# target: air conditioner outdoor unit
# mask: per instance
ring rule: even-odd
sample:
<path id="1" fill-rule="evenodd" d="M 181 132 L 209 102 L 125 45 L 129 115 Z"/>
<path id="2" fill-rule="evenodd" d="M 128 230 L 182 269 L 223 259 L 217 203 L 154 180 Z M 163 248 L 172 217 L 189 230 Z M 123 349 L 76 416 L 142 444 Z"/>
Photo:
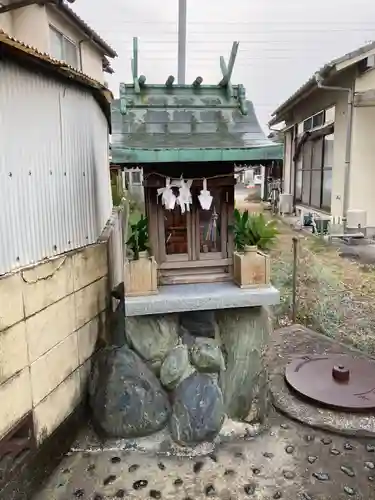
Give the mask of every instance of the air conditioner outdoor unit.
<path id="1" fill-rule="evenodd" d="M 281 214 L 291 214 L 293 210 L 293 195 L 288 193 L 283 193 L 281 194 L 280 195 L 280 203 L 279 210 Z"/>
<path id="2" fill-rule="evenodd" d="M 367 212 L 363 210 L 348 210 L 347 215 L 347 228 L 350 229 L 366 229 L 367 225 Z"/>

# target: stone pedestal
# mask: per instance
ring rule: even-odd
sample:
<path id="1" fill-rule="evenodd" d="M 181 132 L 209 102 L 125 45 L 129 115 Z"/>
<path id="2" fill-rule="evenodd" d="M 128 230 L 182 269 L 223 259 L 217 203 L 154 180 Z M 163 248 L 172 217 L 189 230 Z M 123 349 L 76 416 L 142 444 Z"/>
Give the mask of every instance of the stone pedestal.
<path id="1" fill-rule="evenodd" d="M 220 383 L 223 393 L 226 412 L 229 417 L 250 422 L 261 421 L 264 417 L 266 412 L 267 392 L 268 388 L 265 361 L 265 352 L 269 338 L 271 325 L 268 310 L 261 307 L 247 308 L 218 311 L 217 315 L 223 352 L 226 363 L 226 370 L 221 372 Z"/>
<path id="2" fill-rule="evenodd" d="M 250 423 L 261 422 L 267 414 L 268 383 L 264 357 L 269 337 L 271 324 L 268 306 L 278 302 L 278 292 L 271 287 L 254 290 L 241 290 L 232 283 L 202 285 L 183 285 L 166 287 L 164 297 L 162 287 L 158 296 L 143 298 L 125 299 L 125 345 L 102 350 L 94 362 L 91 380 L 90 399 L 96 423 L 107 435 L 120 438 L 142 436 L 168 425 L 173 439 L 180 444 L 192 445 L 205 441 L 212 441 L 221 430 L 225 417 Z M 133 304 L 126 303 L 133 300 Z"/>

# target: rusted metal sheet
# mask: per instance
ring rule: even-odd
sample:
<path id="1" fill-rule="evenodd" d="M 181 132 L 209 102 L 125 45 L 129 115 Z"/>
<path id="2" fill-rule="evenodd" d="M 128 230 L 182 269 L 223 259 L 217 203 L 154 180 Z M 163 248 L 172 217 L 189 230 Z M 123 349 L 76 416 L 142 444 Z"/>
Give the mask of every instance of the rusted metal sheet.
<path id="1" fill-rule="evenodd" d="M 325 356 L 321 355 L 298 357 L 287 365 L 285 373 L 286 383 L 299 395 L 322 405 L 341 410 L 355 412 L 375 410 L 375 362 L 363 359 L 359 359 L 348 356 L 338 355 Z"/>
<path id="2" fill-rule="evenodd" d="M 106 119 L 91 93 L 73 84 L 65 84 L 46 76 L 22 68 L 8 61 L 0 61 L 0 100 L 0 134 L 1 140 L 0 163 L 0 275 L 21 267 L 96 242 L 111 213 L 112 206 L 108 165 L 108 127 Z"/>

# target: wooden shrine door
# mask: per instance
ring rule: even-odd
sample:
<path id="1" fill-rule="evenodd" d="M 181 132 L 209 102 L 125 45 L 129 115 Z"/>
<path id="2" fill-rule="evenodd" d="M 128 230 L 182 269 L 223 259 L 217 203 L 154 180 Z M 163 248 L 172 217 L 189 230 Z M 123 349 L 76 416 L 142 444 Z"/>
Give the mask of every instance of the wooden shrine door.
<path id="1" fill-rule="evenodd" d="M 193 283 L 219 281 L 231 280 L 232 252 L 232 240 L 228 225 L 233 210 L 234 198 L 234 191 L 233 186 L 223 186 L 210 189 L 213 200 L 210 210 L 202 210 L 198 198 L 201 187 L 194 187 L 191 189 L 193 201 L 189 212 L 181 213 L 181 208 L 177 205 L 173 211 L 166 210 L 161 204 L 157 204 L 158 248 L 159 280 L 161 284 Z"/>

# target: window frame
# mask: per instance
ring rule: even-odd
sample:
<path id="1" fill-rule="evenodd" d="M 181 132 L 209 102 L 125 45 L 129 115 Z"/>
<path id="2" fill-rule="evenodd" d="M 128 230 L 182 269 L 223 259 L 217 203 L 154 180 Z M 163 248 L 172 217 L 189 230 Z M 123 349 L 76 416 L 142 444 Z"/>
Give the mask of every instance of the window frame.
<path id="1" fill-rule="evenodd" d="M 131 185 L 137 186 L 141 186 L 142 184 L 142 171 L 140 170 L 132 170 L 131 173 Z"/>
<path id="2" fill-rule="evenodd" d="M 322 110 L 310 116 L 304 120 L 303 119 L 302 125 L 303 133 L 313 130 L 322 126 L 325 124 L 325 110 Z M 316 124 L 316 123 L 319 119 L 319 122 L 321 117 L 321 123 Z M 307 125 L 310 121 L 312 125 Z"/>
<path id="3" fill-rule="evenodd" d="M 62 59 L 58 59 L 63 61 L 70 66 L 74 67 L 73 68 L 81 70 L 81 66 L 79 54 L 79 49 L 77 43 L 53 25 L 49 23 L 49 31 L 60 37 L 61 43 L 61 47 Z M 65 51 L 64 43 L 68 43 L 75 48 L 76 60 L 74 64 L 65 59 L 66 53 L 66 49 Z M 52 52 L 51 36 L 50 39 L 50 50 L 51 54 L 55 59 L 55 55 Z"/>
<path id="4" fill-rule="evenodd" d="M 308 140 L 303 147 L 302 154 L 302 161 L 297 165 L 295 184 L 295 193 L 297 190 L 297 176 L 300 175 L 301 179 L 300 196 L 296 196 L 296 202 L 315 209 L 330 212 L 331 210 L 331 204 L 328 206 L 323 203 L 323 194 L 324 176 L 325 172 L 332 171 L 333 169 L 333 165 L 325 165 L 326 136 L 327 137 L 333 134 L 327 134 L 312 140 Z M 313 172 L 319 172 L 319 204 L 312 203 L 313 194 Z M 321 141 L 321 152 L 315 147 L 316 154 L 318 153 L 320 157 L 320 167 L 318 168 L 314 167 L 314 160 L 317 158 L 314 155 L 314 145 Z M 306 201 L 304 187 L 304 179 L 308 178 L 308 201 Z M 307 164 L 305 155 L 306 147 L 311 148 L 311 153 L 307 159 Z"/>

